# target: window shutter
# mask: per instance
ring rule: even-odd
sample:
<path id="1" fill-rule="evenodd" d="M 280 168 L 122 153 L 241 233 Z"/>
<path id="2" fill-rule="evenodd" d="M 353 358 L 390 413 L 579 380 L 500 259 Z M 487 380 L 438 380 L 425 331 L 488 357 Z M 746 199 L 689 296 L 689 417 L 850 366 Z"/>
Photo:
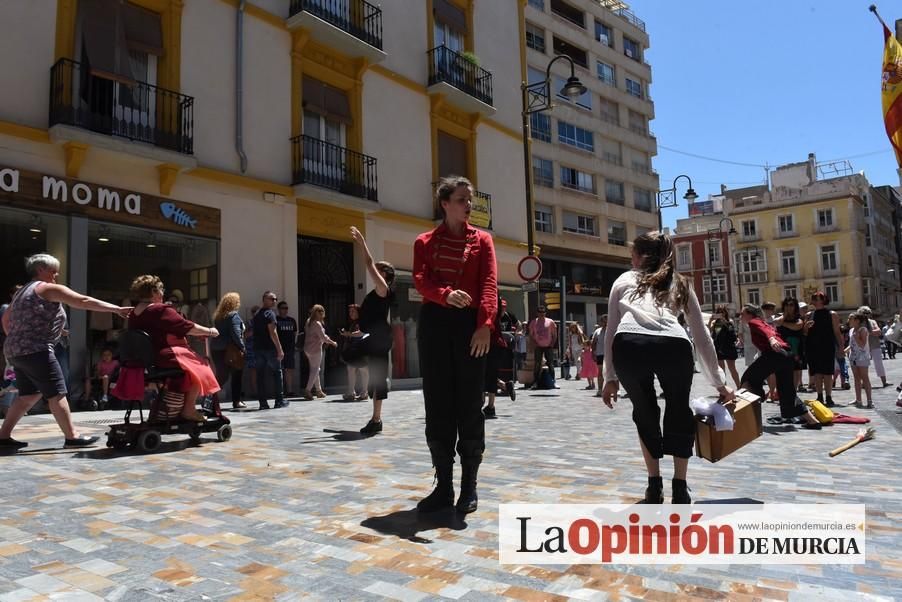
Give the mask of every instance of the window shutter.
<path id="1" fill-rule="evenodd" d="M 468 31 L 466 13 L 448 0 L 433 0 L 433 11 L 435 20 L 446 24 L 452 28 L 466 34 Z"/>
<path id="2" fill-rule="evenodd" d="M 318 113 L 328 118 L 352 125 L 353 120 L 348 97 L 344 91 L 308 76 L 303 76 L 303 109 Z"/>
<path id="3" fill-rule="evenodd" d="M 126 41 L 129 49 L 152 55 L 163 56 L 161 15 L 129 3 L 124 3 L 123 8 Z"/>
<path id="4" fill-rule="evenodd" d="M 438 151 L 439 175 L 443 177 L 453 175 L 468 177 L 467 142 L 464 140 L 439 131 L 438 134 Z"/>
<path id="5" fill-rule="evenodd" d="M 122 81 L 129 84 L 134 83 L 130 67 L 125 32 L 122 4 L 117 0 L 82 0 L 79 4 L 81 10 L 84 54 L 88 63 L 87 67 L 91 75 L 107 79 Z"/>

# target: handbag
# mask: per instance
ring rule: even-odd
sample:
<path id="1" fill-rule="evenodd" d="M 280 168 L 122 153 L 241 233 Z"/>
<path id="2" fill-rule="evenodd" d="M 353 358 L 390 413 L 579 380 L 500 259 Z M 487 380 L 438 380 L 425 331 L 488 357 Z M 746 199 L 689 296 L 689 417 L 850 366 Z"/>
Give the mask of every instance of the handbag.
<path id="1" fill-rule="evenodd" d="M 341 353 L 342 360 L 347 364 L 356 367 L 358 367 L 364 363 L 366 358 L 371 353 L 369 342 L 370 338 L 369 334 L 364 333 L 362 336 L 353 336 L 345 338 L 345 343 Z"/>
<path id="2" fill-rule="evenodd" d="M 239 347 L 230 341 L 227 345 L 225 352 L 225 362 L 228 367 L 233 370 L 242 370 L 245 366 L 245 358 L 243 353 Z"/>
<path id="3" fill-rule="evenodd" d="M 829 424 L 833 422 L 834 416 L 834 412 L 820 401 L 814 400 L 805 400 L 805 404 L 820 424 Z"/>

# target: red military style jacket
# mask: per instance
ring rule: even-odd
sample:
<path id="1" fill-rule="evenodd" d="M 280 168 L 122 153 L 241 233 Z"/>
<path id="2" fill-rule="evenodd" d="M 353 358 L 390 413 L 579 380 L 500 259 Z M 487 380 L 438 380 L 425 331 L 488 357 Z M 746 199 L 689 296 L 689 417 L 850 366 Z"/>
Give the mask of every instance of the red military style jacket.
<path id="1" fill-rule="evenodd" d="M 459 289 L 468 293 L 473 301 L 471 306 L 477 309 L 477 328 L 484 326 L 493 329 L 497 312 L 497 268 L 493 240 L 489 234 L 468 224 L 463 237 L 457 237 L 451 234 L 444 223 L 431 231 L 419 235 L 415 241 L 413 269 L 416 289 L 424 297 L 424 301 L 448 307 L 446 299 L 453 290 Z"/>

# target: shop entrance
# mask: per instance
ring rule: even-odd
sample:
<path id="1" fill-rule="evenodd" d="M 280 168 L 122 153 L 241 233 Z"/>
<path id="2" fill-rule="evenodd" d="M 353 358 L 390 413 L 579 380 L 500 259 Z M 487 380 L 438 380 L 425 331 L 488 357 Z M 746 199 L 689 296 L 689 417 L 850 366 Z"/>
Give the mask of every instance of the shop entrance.
<path id="1" fill-rule="evenodd" d="M 354 303 L 354 255 L 352 243 L 309 237 L 298 237 L 298 293 L 299 305 L 297 319 L 302 332 L 310 307 L 316 304 L 322 305 L 326 311 L 325 329 L 331 339 L 339 340 L 339 331 L 346 326 L 348 305 Z M 346 369 L 335 349 L 326 346 L 323 365 L 322 385 L 331 389 L 342 388 L 346 385 Z M 301 348 L 301 388 L 305 387 L 308 371 Z"/>

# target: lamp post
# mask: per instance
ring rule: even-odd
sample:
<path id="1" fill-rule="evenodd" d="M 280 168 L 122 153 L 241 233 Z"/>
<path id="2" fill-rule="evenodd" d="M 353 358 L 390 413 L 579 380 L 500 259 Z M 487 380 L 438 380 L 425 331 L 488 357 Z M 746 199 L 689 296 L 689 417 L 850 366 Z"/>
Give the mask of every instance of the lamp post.
<path id="1" fill-rule="evenodd" d="M 572 99 L 577 98 L 586 92 L 586 88 L 575 74 L 575 67 L 572 59 L 565 55 L 557 55 L 549 63 L 546 69 L 546 78 L 542 81 L 529 84 L 525 82 L 521 85 L 522 97 L 522 123 L 524 167 L 527 214 L 528 255 L 535 255 L 534 228 L 534 210 L 532 189 L 529 116 L 534 113 L 539 113 L 552 109 L 551 68 L 556 61 L 563 60 L 569 63 L 571 73 L 561 91 L 564 96 Z"/>
<path id="2" fill-rule="evenodd" d="M 734 226 L 732 219 L 728 217 L 725 217 L 720 220 L 718 227 L 718 231 L 722 234 L 724 231 L 724 225 L 725 223 L 729 225 L 729 229 L 727 232 L 728 235 L 733 235 L 738 234 Z M 727 275 L 729 275 L 730 271 L 729 267 L 730 263 L 726 261 L 725 265 L 727 268 Z M 727 248 L 727 253 L 730 254 L 729 243 L 728 241 Z M 741 304 L 741 295 L 738 303 L 737 304 L 737 310 L 740 302 Z M 729 296 L 732 302 L 732 295 Z M 732 257 L 729 258 L 732 260 Z M 738 285 L 738 279 L 737 282 Z"/>
<path id="3" fill-rule="evenodd" d="M 682 174 L 674 178 L 672 188 L 663 190 L 659 190 L 656 194 L 656 199 L 658 214 L 658 231 L 663 233 L 663 223 L 662 208 L 676 207 L 678 204 L 676 196 L 676 191 L 677 181 L 682 178 L 686 179 L 688 183 L 688 188 L 683 198 L 688 202 L 694 202 L 698 197 L 692 186 L 691 178 L 688 175 Z"/>

